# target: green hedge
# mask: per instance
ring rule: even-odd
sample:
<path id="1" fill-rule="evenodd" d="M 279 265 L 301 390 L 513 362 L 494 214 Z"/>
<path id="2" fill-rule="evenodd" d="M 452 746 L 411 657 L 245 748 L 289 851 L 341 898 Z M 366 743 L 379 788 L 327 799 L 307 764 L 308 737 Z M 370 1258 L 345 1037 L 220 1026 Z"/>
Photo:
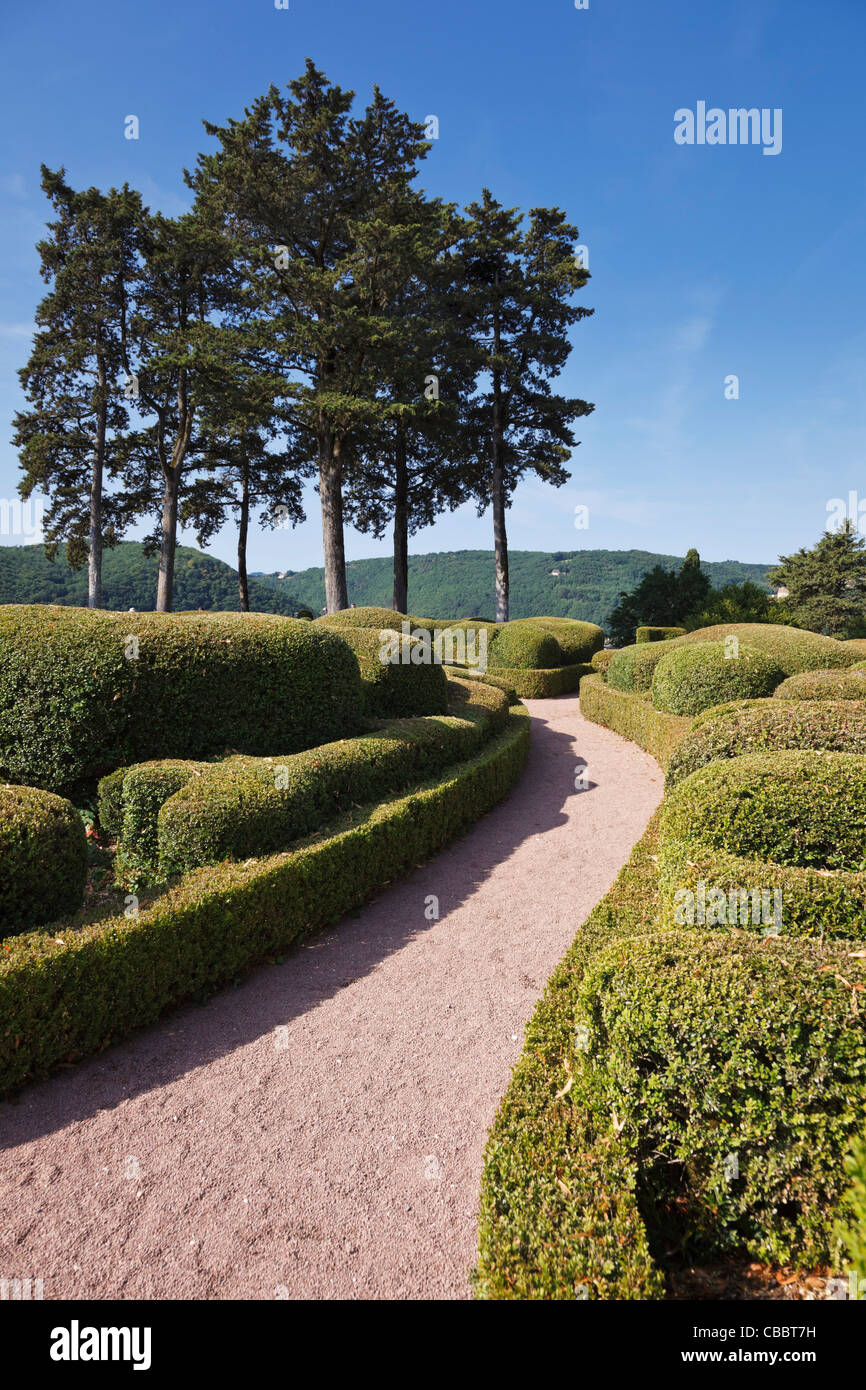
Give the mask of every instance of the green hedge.
<path id="1" fill-rule="evenodd" d="M 690 719 L 664 713 L 655 709 L 646 695 L 630 694 L 613 689 L 600 674 L 593 673 L 583 677 L 580 683 L 580 709 L 584 717 L 615 732 L 636 743 L 658 761 L 662 768 L 666 768 L 676 748 L 688 733 L 692 723 Z"/>
<path id="2" fill-rule="evenodd" d="M 834 1218 L 847 1185 L 841 1159 L 862 1120 L 863 1087 L 866 1082 L 866 1010 L 851 1010 L 852 986 L 864 987 L 866 968 L 843 948 L 832 951 L 812 943 L 731 938 L 683 930 L 634 940 L 626 953 L 618 943 L 596 958 L 577 995 L 576 1023 L 587 1028 L 592 1042 L 583 1064 L 595 1069 L 602 1092 L 597 1109 L 615 1116 L 638 1161 L 640 1199 L 653 1249 L 675 1244 L 689 1259 L 716 1258 L 745 1250 L 756 1259 L 803 1268 L 837 1264 L 840 1253 Z"/>
<path id="3" fill-rule="evenodd" d="M 151 1023 L 174 1004 L 210 993 L 256 963 L 273 958 L 308 933 L 337 920 L 383 886 L 432 855 L 491 808 L 506 794 L 522 770 L 528 748 L 529 726 L 525 711 L 514 711 L 506 728 L 472 759 L 429 784 L 385 804 L 359 809 L 299 849 L 264 859 L 196 871 L 134 918 L 117 918 L 88 926 L 61 941 L 37 932 L 14 938 L 0 955 L 0 1093 L 100 1049 L 135 1028 Z"/>
<path id="4" fill-rule="evenodd" d="M 805 672 L 787 678 L 775 689 L 774 696 L 782 700 L 797 701 L 844 700 L 849 701 L 866 699 L 866 671 L 854 667 L 846 671 L 833 670 Z"/>
<path id="5" fill-rule="evenodd" d="M 83 902 L 88 860 L 86 834 L 82 820 L 70 802 L 54 794 L 28 786 L 0 786 L 0 934 L 7 935 L 77 912 Z"/>
<path id="6" fill-rule="evenodd" d="M 634 644 L 613 651 L 605 673 L 607 682 L 613 689 L 630 693 L 650 691 L 656 666 L 665 654 L 668 644 L 645 643 L 640 645 Z"/>
<path id="7" fill-rule="evenodd" d="M 340 610 L 314 619 L 316 626 L 340 629 L 353 627 L 379 630 L 384 629 L 394 629 L 400 632 L 403 621 L 414 621 L 407 616 L 389 608 L 369 606 Z"/>
<path id="8" fill-rule="evenodd" d="M 527 623 L 516 622 L 506 624 L 498 630 L 489 646 L 488 665 L 493 669 L 503 668 L 509 670 L 544 670 L 564 666 L 564 658 L 558 640 L 551 632 Z"/>
<path id="9" fill-rule="evenodd" d="M 233 758 L 205 769 L 199 776 L 193 765 L 169 766 L 154 764 L 130 768 L 123 785 L 123 845 L 163 878 L 228 859 L 238 860 L 278 852 L 355 805 L 368 803 L 430 777 L 476 753 L 490 735 L 504 727 L 508 713 L 506 694 L 491 687 L 452 681 L 452 716 L 395 721 L 359 738 L 328 744 L 300 754 L 256 760 Z"/>
<path id="10" fill-rule="evenodd" d="M 562 653 L 562 664 L 569 665 L 585 664 L 590 662 L 596 652 L 602 648 L 604 643 L 604 631 L 595 624 L 573 619 L 543 616 L 543 617 L 512 620 L 509 626 L 528 625 L 548 631 L 556 638 Z"/>
<path id="11" fill-rule="evenodd" d="M 117 614 L 51 606 L 7 606 L 0 608 L 0 779 L 71 794 L 90 793 L 100 777 L 119 766 L 154 758 L 205 758 L 231 749 L 256 755 L 278 748 L 293 752 L 358 731 L 362 691 L 355 658 L 335 634 L 309 623 L 274 615 L 244 614 Z"/>
<path id="12" fill-rule="evenodd" d="M 663 641 L 686 634 L 687 629 L 677 626 L 639 626 L 636 630 L 635 639 L 637 644 L 649 642 Z"/>
<path id="13" fill-rule="evenodd" d="M 495 674 L 487 671 L 483 672 L 460 666 L 454 666 L 445 664 L 443 668 L 449 680 L 460 679 L 491 686 L 505 693 L 509 706 L 520 702 L 516 691 L 512 683 L 500 672 Z"/>
<path id="14" fill-rule="evenodd" d="M 605 674 L 612 659 L 615 654 L 614 649 L 601 649 L 594 654 L 590 663 L 593 671 Z"/>
<path id="15" fill-rule="evenodd" d="M 401 718 L 430 715 L 447 712 L 448 696 L 448 681 L 441 664 L 432 661 L 427 664 L 412 659 L 424 654 L 424 647 L 416 638 L 408 637 L 404 651 L 402 634 L 399 635 L 398 661 L 381 660 L 383 650 L 387 650 L 388 634 L 399 630 L 385 628 L 378 630 L 355 627 L 338 628 L 332 625 L 329 631 L 342 639 L 355 653 L 363 682 L 365 713 L 378 718 Z M 408 654 L 408 662 L 401 658 Z"/>
<path id="16" fill-rule="evenodd" d="M 850 1184 L 843 1198 L 837 1232 L 858 1283 L 866 1280 L 866 1113 L 863 1117 L 864 1129 L 856 1135 L 846 1159 L 845 1168 Z"/>
<path id="17" fill-rule="evenodd" d="M 752 931 L 780 930 L 784 937 L 817 936 L 860 938 L 866 936 L 866 873 L 861 870 L 866 813 L 866 759 L 853 754 L 807 750 L 782 750 L 747 754 L 705 765 L 680 782 L 666 796 L 663 809 L 660 868 L 663 920 L 670 925 L 682 924 L 687 909 L 709 927 L 732 926 Z M 779 923 L 759 906 L 763 893 L 781 908 Z"/>
<path id="18" fill-rule="evenodd" d="M 731 656 L 725 642 L 700 644 L 667 651 L 655 669 L 652 681 L 652 702 L 657 709 L 677 715 L 695 715 L 711 707 L 730 700 L 760 698 L 770 695 L 783 678 L 782 670 L 773 658 L 740 642 L 735 656 Z"/>
<path id="19" fill-rule="evenodd" d="M 508 683 L 520 699 L 537 698 L 553 698 L 578 690 L 581 680 L 592 668 L 584 663 L 573 666 L 564 666 L 546 670 L 534 670 L 497 668 L 483 677 L 486 681 L 493 674 Z"/>
<path id="20" fill-rule="evenodd" d="M 674 751 L 667 770 L 666 787 L 672 788 L 693 772 L 711 762 L 753 752 L 792 749 L 816 749 L 866 755 L 866 708 L 848 701 L 800 701 L 783 705 L 775 697 L 712 708 L 696 718 L 690 731 Z"/>
<path id="21" fill-rule="evenodd" d="M 714 625 L 693 631 L 671 641 L 670 646 L 677 647 L 704 642 L 723 642 L 728 638 L 733 637 L 762 652 L 776 662 L 786 677 L 806 670 L 849 666 L 859 659 L 858 654 L 850 648 L 850 644 L 804 630 L 785 625 L 758 623 L 728 623 Z"/>

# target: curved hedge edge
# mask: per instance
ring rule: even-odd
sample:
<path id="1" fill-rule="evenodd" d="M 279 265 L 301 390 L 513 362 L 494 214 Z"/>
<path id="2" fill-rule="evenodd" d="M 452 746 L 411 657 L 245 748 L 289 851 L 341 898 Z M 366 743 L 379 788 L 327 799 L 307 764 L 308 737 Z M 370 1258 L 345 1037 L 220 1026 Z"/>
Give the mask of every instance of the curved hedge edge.
<path id="1" fill-rule="evenodd" d="M 594 956 L 617 941 L 658 930 L 655 857 L 660 813 L 656 812 L 608 894 L 593 909 L 550 979 L 526 1030 L 524 1047 L 494 1121 L 485 1150 L 480 1203 L 478 1262 L 473 1277 L 476 1297 L 492 1300 L 658 1299 L 663 1296 L 663 1279 L 652 1259 L 635 1194 L 636 1173 L 633 1160 L 597 1108 L 597 1077 L 581 1064 L 575 1030 L 576 993 Z"/>
<path id="2" fill-rule="evenodd" d="M 520 705 L 520 700 L 510 681 L 503 679 L 497 674 L 486 671 L 482 673 L 476 669 L 445 664 L 443 668 L 449 681 L 470 681 L 481 684 L 485 684 L 503 691 L 506 695 L 510 706 Z"/>
<path id="3" fill-rule="evenodd" d="M 522 771 L 529 747 L 529 721 L 525 710 L 510 713 L 507 728 L 464 765 L 388 803 L 356 812 L 298 849 L 259 860 L 196 871 L 135 918 L 114 918 L 60 938 L 32 932 L 4 943 L 0 958 L 0 1094 L 104 1047 L 133 1029 L 155 1022 L 169 1007 L 211 992 L 360 905 L 383 886 L 430 857 L 504 798 Z"/>
<path id="4" fill-rule="evenodd" d="M 656 759 L 662 768 L 666 768 L 676 748 L 689 731 L 693 722 L 691 718 L 669 714 L 655 709 L 646 697 L 619 691 L 607 685 L 600 674 L 593 673 L 584 677 L 580 683 L 580 708 L 584 717 L 634 742 Z"/>
<path id="5" fill-rule="evenodd" d="M 533 698 L 552 698 L 578 690 L 582 677 L 592 672 L 592 667 L 584 662 L 578 664 L 549 669 L 521 669 L 495 668 L 492 674 L 508 682 L 520 699 Z"/>

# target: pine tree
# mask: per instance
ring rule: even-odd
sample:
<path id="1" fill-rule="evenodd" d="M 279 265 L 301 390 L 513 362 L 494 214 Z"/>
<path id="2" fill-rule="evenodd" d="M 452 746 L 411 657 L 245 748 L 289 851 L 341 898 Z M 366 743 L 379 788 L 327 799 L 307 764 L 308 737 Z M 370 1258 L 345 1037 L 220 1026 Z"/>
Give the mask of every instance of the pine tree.
<path id="1" fill-rule="evenodd" d="M 367 258 L 377 224 L 408 187 L 427 148 L 422 126 L 409 120 L 375 88 L 372 100 L 359 118 L 350 116 L 354 94 L 330 83 L 309 59 L 304 74 L 290 84 L 286 96 L 273 86 L 237 120 L 222 128 L 206 122 L 206 131 L 220 140 L 217 153 L 201 156 L 190 182 L 203 200 L 219 209 L 236 233 L 284 379 L 284 389 L 299 428 L 308 432 L 315 442 L 322 519 L 327 609 L 334 611 L 348 606 L 343 529 L 343 482 L 352 431 L 385 417 L 376 391 L 375 348 L 388 325 L 380 283 L 389 266 Z"/>
<path id="2" fill-rule="evenodd" d="M 481 510 L 492 505 L 496 575 L 496 621 L 508 621 L 509 583 L 506 514 L 512 493 L 523 475 L 529 471 L 558 487 L 569 477 L 564 465 L 576 443 L 570 426 L 575 419 L 593 411 L 591 403 L 554 394 L 549 381 L 560 374 L 570 352 L 567 329 L 594 311 L 572 305 L 571 296 L 586 283 L 590 273 L 576 262 L 573 249 L 578 233 L 558 209 L 532 208 L 527 229 L 521 230 L 522 214 L 502 207 L 485 188 L 480 202 L 466 208 L 470 223 L 463 251 L 465 274 L 465 322 L 480 351 L 489 387 L 474 399 L 468 422 L 469 434 L 477 440 L 479 470 L 484 480 L 477 494 Z"/>
<path id="3" fill-rule="evenodd" d="M 781 556 L 778 566 L 768 573 L 768 578 L 773 585 L 788 588 L 788 595 L 780 606 L 797 626 L 836 637 L 860 635 L 866 624 L 866 541 L 847 517 L 838 530 L 824 532 L 816 545 L 809 550 L 802 548 L 790 556 Z"/>
<path id="4" fill-rule="evenodd" d="M 37 490 L 50 496 L 46 529 L 47 553 L 53 558 L 61 541 L 67 540 L 66 557 L 72 569 L 88 563 L 88 606 L 102 607 L 102 555 L 104 545 L 116 544 L 126 520 L 116 498 L 106 493 L 105 483 L 119 468 L 117 444 L 129 425 L 123 390 L 124 336 L 130 286 L 135 276 L 142 215 L 140 196 L 127 186 L 104 193 L 93 187 L 78 193 L 66 182 L 64 169 L 53 171 L 42 165 L 42 186 L 58 217 L 48 226 L 49 236 L 38 244 L 42 277 L 51 287 L 36 311 L 37 330 L 28 364 L 18 373 L 31 408 L 16 414 L 14 444 L 20 449 L 23 476 L 18 489 L 25 498 Z"/>

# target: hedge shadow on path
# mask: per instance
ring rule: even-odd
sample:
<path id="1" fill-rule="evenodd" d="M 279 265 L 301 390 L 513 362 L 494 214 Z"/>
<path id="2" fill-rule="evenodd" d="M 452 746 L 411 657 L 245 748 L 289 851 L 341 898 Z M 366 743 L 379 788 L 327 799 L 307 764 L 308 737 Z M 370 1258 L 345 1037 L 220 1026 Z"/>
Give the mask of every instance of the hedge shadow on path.
<path id="1" fill-rule="evenodd" d="M 565 823 L 564 803 L 575 794 L 575 767 L 582 762 L 572 734 L 557 731 L 543 717 L 533 714 L 530 753 L 524 772 L 506 799 L 429 861 L 384 889 L 358 909 L 289 950 L 282 964 L 256 966 L 234 989 L 225 987 L 202 1005 L 183 1004 L 154 1024 L 42 1082 L 32 1083 L 13 1100 L 0 1103 L 0 1151 L 14 1148 L 165 1085 L 242 1047 L 307 1013 L 375 970 L 382 962 L 432 927 L 439 927 L 482 888 L 491 874 L 525 841 Z M 434 891 L 439 899 L 439 920 L 430 922 L 424 916 L 425 897 Z M 589 781 L 589 792 L 599 784 Z"/>

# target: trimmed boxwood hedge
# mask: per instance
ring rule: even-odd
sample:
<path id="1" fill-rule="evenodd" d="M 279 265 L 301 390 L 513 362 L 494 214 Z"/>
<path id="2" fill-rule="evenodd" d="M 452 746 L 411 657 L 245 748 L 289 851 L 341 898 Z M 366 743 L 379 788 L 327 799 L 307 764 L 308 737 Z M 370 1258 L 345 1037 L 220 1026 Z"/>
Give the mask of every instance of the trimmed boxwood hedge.
<path id="1" fill-rule="evenodd" d="M 601 674 L 591 673 L 582 678 L 580 684 L 580 709 L 584 717 L 615 732 L 637 744 L 656 759 L 663 768 L 667 766 L 676 748 L 688 733 L 692 725 L 691 719 L 664 713 L 655 709 L 650 702 L 648 694 L 631 694 L 612 689 Z"/>
<path id="2" fill-rule="evenodd" d="M 24 786 L 2 785 L 0 789 L 0 936 L 8 935 L 77 911 L 83 902 L 88 860 L 85 826 L 71 802 L 51 793 Z"/>
<path id="3" fill-rule="evenodd" d="M 657 709 L 679 715 L 695 715 L 715 705 L 739 698 L 760 698 L 770 695 L 783 678 L 782 670 L 773 658 L 742 642 L 738 644 L 736 656 L 730 656 L 725 643 L 708 642 L 675 650 L 667 650 L 655 669 L 652 681 L 652 702 Z"/>
<path id="4" fill-rule="evenodd" d="M 705 765 L 680 782 L 664 799 L 660 862 L 660 885 L 665 923 L 676 925 L 684 889 L 697 893 L 701 884 L 707 903 L 706 926 L 729 926 L 726 912 L 718 922 L 721 895 L 778 891 L 782 896 L 781 935 L 862 938 L 866 935 L 866 873 L 861 870 L 866 819 L 866 758 L 853 754 L 808 750 L 781 750 L 765 753 L 751 753 Z M 760 932 L 766 925 L 747 918 L 736 925 Z"/>
<path id="5" fill-rule="evenodd" d="M 605 674 L 610 663 L 615 653 L 613 649 L 612 648 L 601 649 L 594 654 L 590 663 L 593 671 Z"/>
<path id="6" fill-rule="evenodd" d="M 657 887 L 659 811 L 610 891 L 582 925 L 528 1024 L 524 1047 L 490 1132 L 483 1167 L 476 1296 L 491 1299 L 659 1299 L 665 1294 L 661 1268 L 672 1247 L 711 1258 L 744 1248 L 758 1258 L 789 1262 L 836 1263 L 841 1245 L 835 1229 L 846 1184 L 841 1158 L 861 1122 L 866 1063 L 866 1011 L 852 1008 L 852 989 L 866 978 L 863 965 L 846 944 L 758 940 L 660 928 Z M 735 1154 L 741 1175 L 728 1183 L 723 1169 Z"/>
<path id="7" fill-rule="evenodd" d="M 379 718 L 400 718 L 446 713 L 448 701 L 448 681 L 441 664 L 431 660 L 430 664 L 412 662 L 413 653 L 422 654 L 423 646 L 411 637 L 407 638 L 409 662 L 381 661 L 382 648 L 387 642 L 386 634 L 396 631 L 400 637 L 402 654 L 402 634 L 394 628 L 370 629 L 359 627 L 337 627 L 332 625 L 329 631 L 343 640 L 355 654 L 363 681 L 364 709 L 367 714 Z"/>
<path id="8" fill-rule="evenodd" d="M 693 772 L 711 762 L 748 753 L 781 749 L 817 749 L 866 755 L 866 707 L 846 701 L 799 701 L 783 706 L 775 697 L 714 707 L 696 718 L 691 729 L 674 752 L 667 769 L 666 788 L 672 788 Z"/>
<path id="9" fill-rule="evenodd" d="M 866 700 L 866 670 L 855 666 L 847 670 L 821 670 L 802 673 L 789 677 L 780 684 L 773 693 L 777 699 L 793 701 L 844 700 Z"/>
<path id="10" fill-rule="evenodd" d="M 577 690 L 584 675 L 590 672 L 592 668 L 584 663 L 573 666 L 564 666 L 546 670 L 534 670 L 497 668 L 483 677 L 486 681 L 493 674 L 507 682 L 515 691 L 519 699 L 538 698 L 554 698 Z"/>
<path id="11" fill-rule="evenodd" d="M 499 628 L 489 645 L 488 656 L 488 665 L 494 669 L 502 668 L 510 670 L 546 670 L 564 665 L 564 656 L 557 639 L 551 631 L 522 622 L 506 623 Z"/>
<path id="12" fill-rule="evenodd" d="M 232 758 L 200 770 L 193 765 L 145 765 L 129 769 L 123 784 L 123 845 L 165 878 L 206 864 L 263 855 L 285 849 L 354 805 L 365 804 L 423 780 L 474 754 L 494 731 L 502 730 L 509 714 L 506 695 L 492 687 L 451 681 L 452 716 L 393 721 L 362 737 L 329 744 L 292 756 L 261 759 Z"/>
<path id="13" fill-rule="evenodd" d="M 549 631 L 557 639 L 562 655 L 562 664 L 567 665 L 585 664 L 591 662 L 592 656 L 604 646 L 604 632 L 598 625 L 574 619 L 546 617 L 515 619 L 508 626 L 528 625 Z"/>
<path id="14" fill-rule="evenodd" d="M 605 673 L 607 683 L 614 689 L 630 693 L 650 691 L 656 666 L 668 649 L 668 645 L 659 643 L 636 644 L 613 650 Z"/>
<path id="15" fill-rule="evenodd" d="M 120 917 L 88 926 L 61 939 L 36 932 L 11 939 L 0 954 L 0 1094 L 101 1048 L 134 1028 L 151 1023 L 174 1004 L 211 993 L 260 961 L 271 959 L 305 936 L 356 908 L 385 884 L 430 857 L 492 807 L 506 794 L 524 767 L 530 727 L 524 710 L 511 713 L 508 726 L 473 758 L 431 782 L 383 805 L 356 809 L 294 851 L 249 862 L 196 871 L 133 918 Z"/>
<path id="16" fill-rule="evenodd" d="M 778 664 L 786 677 L 806 670 L 849 666 L 859 659 L 858 654 L 846 643 L 801 629 L 785 625 L 758 623 L 729 623 L 715 625 L 695 630 L 672 640 L 666 649 L 704 642 L 722 642 L 732 636 L 764 653 Z"/>
<path id="17" fill-rule="evenodd" d="M 246 614 L 119 614 L 53 606 L 0 606 L 0 779 L 70 794 L 90 794 L 99 778 L 116 767 L 153 758 L 205 758 L 231 749 L 252 754 L 269 753 L 274 747 L 293 752 L 358 731 L 361 706 L 360 678 L 354 656 L 335 634 L 312 624 L 276 615 Z"/>
<path id="18" fill-rule="evenodd" d="M 487 671 L 483 672 L 470 668 L 448 665 L 442 665 L 449 680 L 460 679 L 491 686 L 504 692 L 508 701 L 509 706 L 520 703 L 518 695 L 513 685 L 501 672 L 493 673 Z"/>
<path id="19" fill-rule="evenodd" d="M 315 625 L 340 629 L 353 627 L 375 629 L 393 628 L 400 632 L 403 621 L 414 621 L 407 616 L 389 608 L 370 606 L 355 607 L 320 616 L 314 620 Z"/>
<path id="20" fill-rule="evenodd" d="M 639 626 L 636 630 L 635 639 L 637 644 L 648 642 L 663 641 L 686 634 L 686 629 L 678 626 Z"/>

